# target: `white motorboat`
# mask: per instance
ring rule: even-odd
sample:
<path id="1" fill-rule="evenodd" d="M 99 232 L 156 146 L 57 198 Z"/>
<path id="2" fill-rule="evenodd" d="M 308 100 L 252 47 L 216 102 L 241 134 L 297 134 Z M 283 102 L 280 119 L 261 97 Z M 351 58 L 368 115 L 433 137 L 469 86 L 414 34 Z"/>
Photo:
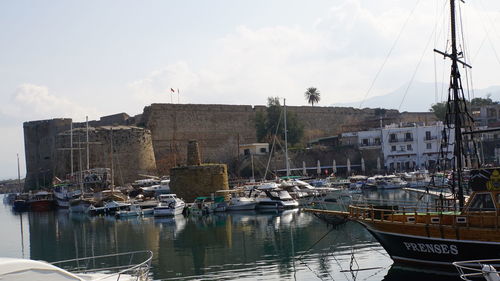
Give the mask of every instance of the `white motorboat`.
<path id="1" fill-rule="evenodd" d="M 170 179 L 160 180 L 160 184 L 157 184 L 149 186 L 145 186 L 141 187 L 141 188 L 145 194 L 149 195 L 158 196 L 158 195 L 170 193 L 170 188 L 169 183 L 170 185 Z"/>
<path id="2" fill-rule="evenodd" d="M 158 206 L 154 207 L 154 216 L 174 216 L 182 213 L 186 205 L 184 201 L 183 200 L 178 198 L 175 194 L 163 194 L 159 196 L 159 201 Z"/>
<path id="3" fill-rule="evenodd" d="M 290 194 L 287 191 L 277 188 L 276 185 L 266 184 L 268 185 L 262 185 L 250 192 L 251 197 L 253 192 L 254 194 L 253 196 L 258 203 L 257 209 L 280 209 L 295 208 L 299 206 L 298 201 L 292 198 Z"/>
<path id="4" fill-rule="evenodd" d="M 79 281 L 110 281 L 114 280 L 127 281 L 143 281 L 150 280 L 148 275 L 151 264 L 152 254 L 151 250 L 134 252 L 74 259 L 51 263 L 26 259 L 12 258 L 0 258 L 0 280 L 33 281 L 68 281 L 72 280 Z"/>
<path id="5" fill-rule="evenodd" d="M 131 203 L 127 202 L 123 202 L 112 200 L 113 201 L 106 202 L 104 205 L 104 210 L 106 214 L 116 214 L 117 211 L 123 210 L 127 210 L 131 205 Z"/>
<path id="6" fill-rule="evenodd" d="M 402 188 L 407 186 L 407 182 L 403 180 L 399 177 L 395 175 L 389 175 L 385 176 L 381 175 L 375 175 L 377 176 L 370 177 L 367 179 L 366 186 L 369 187 L 380 189 L 393 189 Z"/>
<path id="7" fill-rule="evenodd" d="M 256 207 L 258 203 L 255 199 L 247 196 L 244 189 L 234 189 L 230 190 L 221 190 L 216 192 L 222 194 L 226 193 L 230 196 L 229 201 L 226 201 L 227 204 L 226 209 L 228 211 L 252 210 L 254 210 Z"/>
<path id="8" fill-rule="evenodd" d="M 198 215 L 204 215 L 216 212 L 222 212 L 226 211 L 227 205 L 228 205 L 223 196 L 213 196 L 213 193 L 212 196 L 203 196 L 195 198 L 195 200 L 189 207 L 189 214 Z"/>
<path id="9" fill-rule="evenodd" d="M 415 171 L 401 174 L 403 180 L 407 182 L 408 183 L 408 187 L 413 188 L 425 187 L 429 186 L 430 182 L 431 182 L 431 178 L 429 175 L 428 171 L 424 170 L 420 171 L 419 169 L 419 171 Z"/>
<path id="10" fill-rule="evenodd" d="M 131 204 L 128 208 L 116 211 L 115 215 L 117 218 L 132 217 L 142 216 L 143 215 L 143 211 L 139 205 L 135 204 Z"/>
<path id="11" fill-rule="evenodd" d="M 306 182 L 300 180 L 294 179 L 282 181 L 279 187 L 284 190 L 288 192 L 293 199 L 298 200 L 300 205 L 300 203 L 304 204 L 312 198 L 319 194 L 314 187 Z"/>

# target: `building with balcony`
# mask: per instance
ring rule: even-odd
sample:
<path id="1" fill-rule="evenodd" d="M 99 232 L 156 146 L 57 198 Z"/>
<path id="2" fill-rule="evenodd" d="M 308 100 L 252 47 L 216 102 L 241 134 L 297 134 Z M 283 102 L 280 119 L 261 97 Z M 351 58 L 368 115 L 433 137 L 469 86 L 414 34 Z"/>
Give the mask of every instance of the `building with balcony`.
<path id="1" fill-rule="evenodd" d="M 382 128 L 365 131 L 361 131 L 354 133 L 346 133 L 345 136 L 356 135 L 358 146 L 361 151 L 375 149 L 380 149 L 383 155 L 385 169 L 393 171 L 399 171 L 434 167 L 441 158 L 441 151 L 442 149 L 444 157 L 451 160 L 453 152 L 453 146 L 444 147 L 441 149 L 443 130 L 444 126 L 441 122 L 431 125 L 419 125 L 417 124 L 401 125 L 396 124 L 388 125 Z M 449 138 L 453 139 L 454 135 L 453 130 L 449 130 Z"/>

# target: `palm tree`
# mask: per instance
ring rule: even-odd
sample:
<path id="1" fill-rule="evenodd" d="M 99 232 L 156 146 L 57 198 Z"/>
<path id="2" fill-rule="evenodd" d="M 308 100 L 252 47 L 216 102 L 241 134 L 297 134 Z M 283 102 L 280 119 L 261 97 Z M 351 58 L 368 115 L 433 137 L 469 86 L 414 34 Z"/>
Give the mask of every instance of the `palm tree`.
<path id="1" fill-rule="evenodd" d="M 320 99 L 320 92 L 314 87 L 309 87 L 305 93 L 305 97 L 309 104 L 310 103 L 313 107 L 314 105 L 314 103 L 318 103 Z"/>

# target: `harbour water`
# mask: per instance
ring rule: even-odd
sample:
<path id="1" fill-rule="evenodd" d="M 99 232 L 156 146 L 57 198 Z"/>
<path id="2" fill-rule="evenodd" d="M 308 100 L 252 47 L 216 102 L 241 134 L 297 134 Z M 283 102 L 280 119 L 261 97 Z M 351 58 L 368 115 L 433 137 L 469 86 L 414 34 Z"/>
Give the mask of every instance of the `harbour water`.
<path id="1" fill-rule="evenodd" d="M 154 252 L 151 272 L 153 280 L 407 280 L 460 280 L 455 272 L 441 272 L 430 269 L 417 269 L 395 265 L 384 250 L 361 225 L 352 222 L 333 228 L 311 214 L 295 210 L 279 212 L 255 212 L 221 213 L 200 217 L 155 218 L 151 217 L 123 219 L 111 217 L 93 217 L 71 214 L 66 210 L 39 212 L 14 213 L 9 205 L 0 205 L 1 230 L 0 251 L 5 257 L 21 257 L 51 261 L 147 249 Z M 366 193 L 367 197 L 391 200 L 414 199 L 420 195 L 398 190 Z"/>

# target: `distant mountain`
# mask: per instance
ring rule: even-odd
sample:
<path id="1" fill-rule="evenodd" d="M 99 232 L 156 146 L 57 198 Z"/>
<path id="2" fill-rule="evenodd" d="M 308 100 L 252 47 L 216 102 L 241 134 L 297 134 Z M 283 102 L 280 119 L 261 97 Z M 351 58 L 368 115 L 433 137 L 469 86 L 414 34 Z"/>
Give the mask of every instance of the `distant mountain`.
<path id="1" fill-rule="evenodd" d="M 361 108 L 374 108 L 399 109 L 400 111 L 419 112 L 427 112 L 431 106 L 433 104 L 447 99 L 448 86 L 441 83 L 437 84 L 437 88 L 435 83 L 413 82 L 407 91 L 408 85 L 407 83 L 396 90 L 388 94 L 369 98 L 362 103 Z M 492 86 L 487 88 L 474 90 L 474 95 L 470 93 L 471 97 L 486 97 L 487 94 L 491 94 L 491 99 L 495 101 L 500 101 L 500 86 Z M 359 108 L 361 101 L 355 102 L 334 104 L 334 106 L 352 107 Z M 436 97 L 436 87 L 437 89 L 437 100 Z M 467 92 L 464 93 L 467 97 Z M 407 90 L 406 96 L 404 95 Z"/>

